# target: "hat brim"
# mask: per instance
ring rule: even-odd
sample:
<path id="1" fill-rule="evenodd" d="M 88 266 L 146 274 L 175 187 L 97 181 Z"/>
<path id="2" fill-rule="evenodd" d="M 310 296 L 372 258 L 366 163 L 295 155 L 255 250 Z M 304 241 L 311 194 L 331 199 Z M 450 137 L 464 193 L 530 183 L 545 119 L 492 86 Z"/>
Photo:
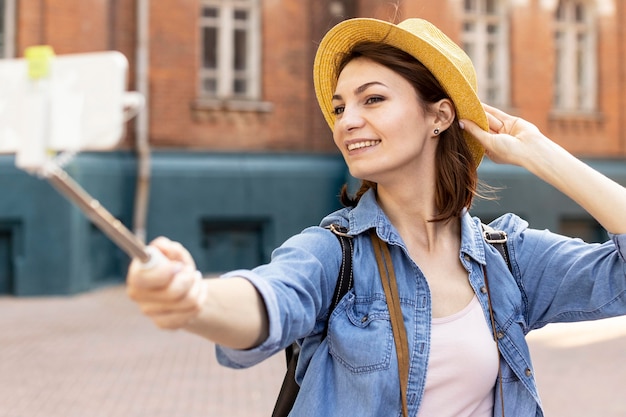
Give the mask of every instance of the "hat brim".
<path id="1" fill-rule="evenodd" d="M 349 52 L 355 44 L 365 41 L 381 41 L 408 53 L 420 61 L 437 79 L 456 106 L 457 118 L 472 120 L 483 130 L 488 131 L 488 119 L 476 92 L 476 80 L 468 80 L 457 64 L 463 59 L 453 54 L 455 49 L 464 54 L 458 46 L 443 51 L 441 45 L 452 42 L 430 23 L 420 19 L 409 19 L 397 25 L 377 19 L 365 18 L 354 18 L 339 23 L 326 34 L 319 45 L 314 62 L 314 83 L 316 96 L 326 122 L 333 130 L 335 119 L 333 112 L 332 100 L 337 80 L 336 67 L 338 56 Z M 463 133 L 472 154 L 476 168 L 480 163 L 484 155 L 484 148 L 472 135 L 465 131 Z M 420 36 L 413 34 L 418 32 Z"/>

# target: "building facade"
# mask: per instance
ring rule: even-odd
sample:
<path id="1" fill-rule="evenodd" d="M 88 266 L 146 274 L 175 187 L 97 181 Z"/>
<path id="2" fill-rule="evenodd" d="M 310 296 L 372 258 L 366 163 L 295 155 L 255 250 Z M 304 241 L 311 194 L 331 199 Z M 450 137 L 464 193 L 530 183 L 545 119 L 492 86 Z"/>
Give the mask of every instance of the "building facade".
<path id="1" fill-rule="evenodd" d="M 477 68 L 480 99 L 533 122 L 552 139 L 618 181 L 626 184 L 626 132 L 623 128 L 626 94 L 625 0 L 445 0 L 437 1 L 325 0 L 315 1 L 285 0 L 0 0 L 0 56 L 6 59 L 19 58 L 28 45 L 52 45 L 57 55 L 112 50 L 121 51 L 129 61 L 128 88 L 143 93 L 147 103 L 142 112 L 127 124 L 127 134 L 113 152 L 80 154 L 67 168 L 70 174 L 145 241 L 164 234 L 186 244 L 203 272 L 212 273 L 238 267 L 248 267 L 267 260 L 273 247 L 336 208 L 339 188 L 349 177 L 315 101 L 312 79 L 312 66 L 317 44 L 327 29 L 347 17 L 371 17 L 399 21 L 409 17 L 422 17 L 436 24 L 468 52 Z M 80 213 L 42 181 L 16 169 L 11 155 L 0 155 L 0 187 L 5 197 L 0 202 L 0 293 L 21 295 L 80 292 L 108 282 L 123 280 L 128 258 Z M 500 201 L 478 201 L 472 210 L 486 220 L 512 210 L 527 218 L 533 227 L 545 227 L 589 239 L 603 239 L 599 226 L 571 201 L 521 170 L 484 161 L 479 170 L 482 180 L 500 189 Z"/>

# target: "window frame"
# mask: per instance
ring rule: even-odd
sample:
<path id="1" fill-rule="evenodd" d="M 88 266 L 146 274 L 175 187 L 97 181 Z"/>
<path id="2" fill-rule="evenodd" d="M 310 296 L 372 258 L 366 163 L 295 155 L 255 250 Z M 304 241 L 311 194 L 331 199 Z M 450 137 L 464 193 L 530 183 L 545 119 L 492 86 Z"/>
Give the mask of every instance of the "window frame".
<path id="1" fill-rule="evenodd" d="M 597 111 L 598 105 L 598 79 L 597 20 L 593 2 L 582 0 L 559 0 L 554 13 L 554 54 L 555 58 L 554 77 L 553 108 L 556 113 L 593 113 Z M 579 22 L 576 18 L 576 6 L 584 7 L 584 20 Z M 565 14 L 565 19 L 559 19 L 558 13 L 561 9 Z M 579 38 L 582 34 L 584 39 L 581 46 Z"/>
<path id="2" fill-rule="evenodd" d="M 261 97 L 261 49 L 260 4 L 259 0 L 202 0 L 200 4 L 199 31 L 200 29 L 199 50 L 198 81 L 198 94 L 201 100 L 212 100 L 237 102 L 244 101 L 258 101 Z M 204 59 L 205 49 L 203 32 L 207 26 L 216 28 L 216 69 L 209 69 L 204 67 Z M 246 45 L 246 51 L 245 58 L 247 65 L 244 71 L 235 69 L 234 43 L 236 30 L 244 29 L 246 33 L 245 39 Z M 243 94 L 235 92 L 235 79 L 244 79 L 247 85 Z M 204 81 L 212 78 L 216 80 L 216 90 L 212 92 L 204 88 Z M 235 16 L 235 11 L 245 11 L 248 17 L 245 23 L 237 22 Z M 203 12 L 206 7 L 218 9 L 217 17 L 204 17 Z"/>
<path id="3" fill-rule="evenodd" d="M 471 58 L 475 68 L 478 82 L 478 96 L 484 101 L 498 107 L 510 107 L 511 88 L 510 84 L 510 52 L 508 6 L 506 0 L 464 0 L 462 4 L 462 22 L 461 39 L 462 47 Z M 493 12 L 487 12 L 487 2 L 495 6 Z M 489 33 L 489 27 L 498 27 L 497 32 Z M 490 46 L 494 47 L 494 51 L 488 52 Z M 489 63 L 490 59 L 494 58 L 495 62 Z M 495 89 L 495 94 L 489 91 Z M 472 30 L 467 29 L 472 26 Z"/>

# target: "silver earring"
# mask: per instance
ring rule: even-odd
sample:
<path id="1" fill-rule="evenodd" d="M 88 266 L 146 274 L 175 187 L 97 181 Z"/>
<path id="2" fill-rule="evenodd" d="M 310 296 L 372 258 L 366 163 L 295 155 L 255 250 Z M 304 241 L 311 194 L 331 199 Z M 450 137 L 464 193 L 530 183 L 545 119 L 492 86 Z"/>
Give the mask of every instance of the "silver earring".
<path id="1" fill-rule="evenodd" d="M 435 128 L 434 131 L 434 135 L 438 135 L 440 132 L 441 131 L 437 128 Z"/>

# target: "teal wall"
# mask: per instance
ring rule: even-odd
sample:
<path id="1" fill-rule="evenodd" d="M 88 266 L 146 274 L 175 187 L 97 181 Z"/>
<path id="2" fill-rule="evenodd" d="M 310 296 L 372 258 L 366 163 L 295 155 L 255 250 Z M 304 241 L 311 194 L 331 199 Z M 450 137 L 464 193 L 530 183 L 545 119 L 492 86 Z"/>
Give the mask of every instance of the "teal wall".
<path id="1" fill-rule="evenodd" d="M 200 270 L 206 273 L 216 273 L 237 268 L 248 268 L 268 260 L 272 250 L 290 236 L 308 226 L 317 224 L 323 216 L 339 207 L 337 195 L 347 176 L 344 164 L 339 155 L 231 154 L 155 152 L 152 157 L 152 176 L 147 230 L 149 240 L 161 235 L 180 241 L 190 250 Z M 123 282 L 129 260 L 127 255 L 117 248 L 77 209 L 56 192 L 47 182 L 15 169 L 13 157 L 0 155 L 0 293 L 23 296 L 77 293 L 114 282 Z M 480 180 L 498 189 L 498 201 L 476 200 L 471 213 L 487 221 L 509 211 L 517 213 L 528 220 L 532 227 L 580 233 L 599 239 L 599 227 L 581 208 L 546 184 L 519 168 L 503 166 L 484 161 L 479 170 Z M 131 228 L 137 162 L 131 153 L 80 154 L 67 168 L 68 173 L 114 215 Z M 592 166 L 626 185 L 626 165 L 621 161 L 588 161 Z"/>
<path id="2" fill-rule="evenodd" d="M 148 228 L 150 239 L 160 235 L 183 242 L 193 255 L 199 269 L 204 272 L 218 272 L 240 268 L 249 268 L 268 260 L 272 250 L 290 236 L 311 225 L 317 225 L 324 215 L 339 208 L 338 194 L 346 174 L 343 160 L 337 156 L 271 155 L 157 154 L 153 155 L 153 171 Z"/>
<path id="3" fill-rule="evenodd" d="M 482 181 L 497 190 L 497 200 L 491 201 L 480 199 L 476 199 L 471 213 L 487 221 L 507 212 L 516 213 L 528 221 L 531 227 L 541 229 L 547 229 L 568 235 L 584 238 L 588 241 L 602 241 L 606 239 L 607 235 L 597 222 L 578 205 L 554 188 L 523 169 L 518 167 L 495 164 L 486 159 L 481 165 L 479 171 L 479 176 Z M 622 160 L 585 160 L 587 164 L 626 187 L 626 162 Z"/>
<path id="4" fill-rule="evenodd" d="M 49 183 L 15 168 L 13 157 L 1 156 L 0 164 L 0 293 L 20 295 L 69 294 L 87 290 L 113 278 L 118 278 L 127 261 L 125 255 L 120 251 L 74 207 L 55 191 Z M 68 173 L 95 197 L 103 203 L 111 213 L 119 217 L 126 224 L 131 216 L 134 181 L 134 161 L 129 155 L 117 154 L 105 154 L 101 156 L 82 155 L 67 168 Z"/>
<path id="5" fill-rule="evenodd" d="M 345 179 L 345 168 L 339 156 L 214 154 L 206 153 L 157 153 L 152 156 L 152 171 L 148 223 L 148 241 L 161 234 L 181 242 L 191 251 L 200 270 L 206 273 L 223 271 L 238 267 L 249 267 L 268 259 L 272 249 L 292 234 L 311 224 L 317 224 L 323 215 L 338 208 L 337 194 Z M 29 175 L 15 168 L 13 157 L 0 155 L 0 293 L 22 296 L 77 293 L 112 282 L 122 282 L 130 259 L 117 248 L 77 209 L 56 192 L 48 182 Z M 126 153 L 80 154 L 66 169 L 73 179 L 131 229 L 136 175 L 136 162 L 132 154 Z"/>

